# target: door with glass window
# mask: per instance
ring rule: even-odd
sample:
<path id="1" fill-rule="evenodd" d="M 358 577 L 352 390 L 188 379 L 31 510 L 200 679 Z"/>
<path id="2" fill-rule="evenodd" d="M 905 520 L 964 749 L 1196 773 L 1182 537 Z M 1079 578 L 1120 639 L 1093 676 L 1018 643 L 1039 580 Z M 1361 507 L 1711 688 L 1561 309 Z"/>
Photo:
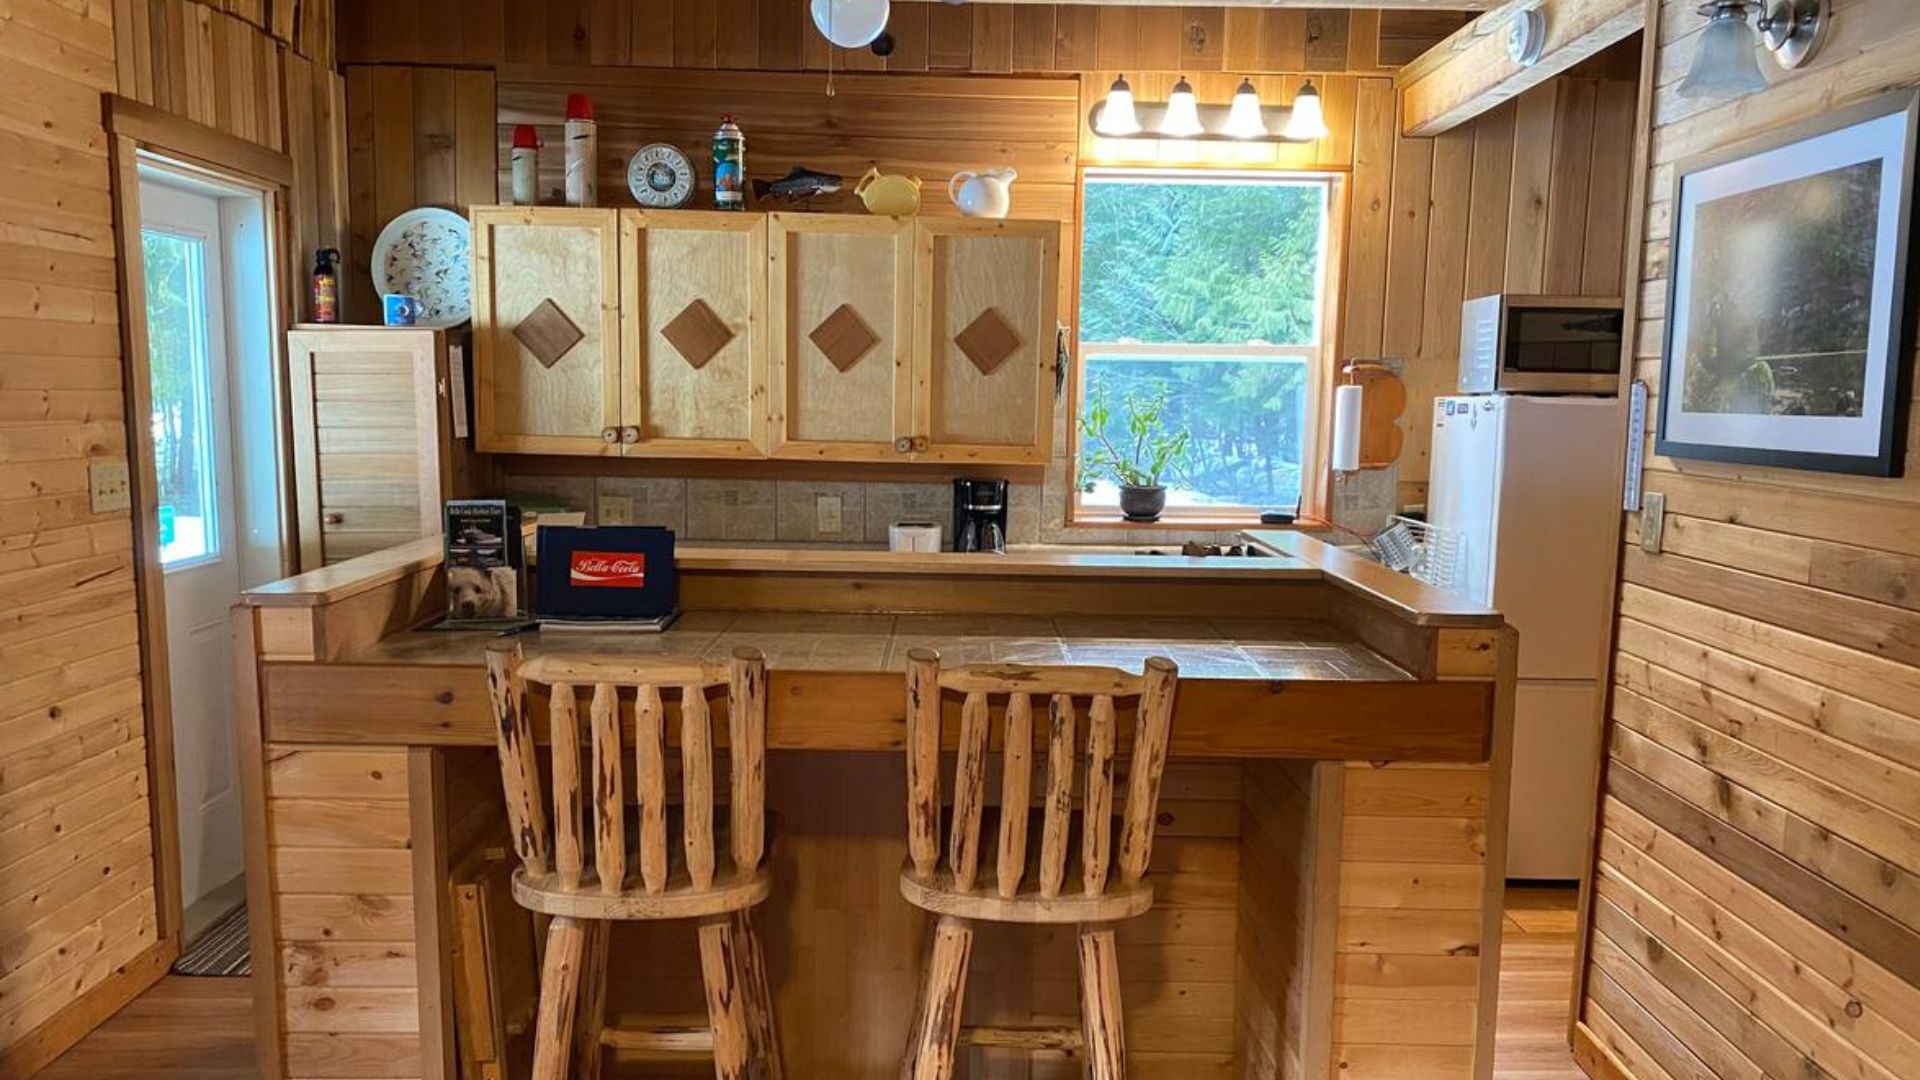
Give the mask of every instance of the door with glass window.
<path id="1" fill-rule="evenodd" d="M 213 194 L 143 178 L 140 200 L 159 548 L 164 585 L 180 840 L 182 904 L 187 909 L 242 873 L 241 815 L 235 782 L 234 671 L 226 617 L 242 586 L 228 332 L 220 202 Z"/>

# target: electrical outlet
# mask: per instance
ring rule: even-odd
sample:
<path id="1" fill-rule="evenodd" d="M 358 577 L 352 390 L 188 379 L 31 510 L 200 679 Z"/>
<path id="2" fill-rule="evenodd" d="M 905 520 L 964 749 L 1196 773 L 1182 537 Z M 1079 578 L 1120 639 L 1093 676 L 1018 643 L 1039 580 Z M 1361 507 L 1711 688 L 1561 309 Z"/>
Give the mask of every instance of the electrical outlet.
<path id="1" fill-rule="evenodd" d="M 1640 546 L 1645 552 L 1661 553 L 1664 527 L 1665 494 L 1660 492 L 1643 492 L 1642 499 L 1640 529 Z"/>
<path id="2" fill-rule="evenodd" d="M 818 495 L 816 499 L 816 532 L 824 534 L 839 534 L 843 528 L 842 511 L 842 498 L 837 495 Z"/>
<path id="3" fill-rule="evenodd" d="M 614 495 L 602 494 L 598 500 L 598 523 L 604 525 L 629 525 L 635 522 L 634 501 L 630 495 Z"/>
<path id="4" fill-rule="evenodd" d="M 89 463 L 91 498 L 91 509 L 96 514 L 128 510 L 131 508 L 129 464 L 125 459 L 96 459 Z"/>

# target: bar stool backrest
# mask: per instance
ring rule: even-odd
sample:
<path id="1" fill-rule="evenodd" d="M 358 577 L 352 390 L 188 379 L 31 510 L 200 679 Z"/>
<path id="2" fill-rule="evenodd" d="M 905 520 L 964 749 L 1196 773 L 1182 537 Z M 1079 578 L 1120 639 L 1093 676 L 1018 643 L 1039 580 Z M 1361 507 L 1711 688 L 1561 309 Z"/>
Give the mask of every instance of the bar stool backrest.
<path id="1" fill-rule="evenodd" d="M 712 724 L 707 689 L 725 684 L 730 758 L 730 853 L 736 875 L 751 875 L 765 856 L 766 665 L 759 651 L 741 648 L 726 663 L 699 659 L 547 654 L 526 660 L 518 642 L 501 642 L 488 649 L 487 666 L 506 807 L 516 853 L 527 876 L 555 875 L 562 889 L 580 890 L 586 882 L 584 836 L 591 835 L 594 864 L 593 888 L 604 895 L 629 891 L 621 728 L 622 691 L 631 691 L 639 829 L 637 890 L 659 895 L 670 887 L 664 694 L 678 697 L 685 887 L 698 891 L 712 888 L 716 874 Z M 545 801 L 528 708 L 529 686 L 548 688 L 552 802 Z M 591 799 L 585 797 L 581 773 L 579 698 L 588 697 Z"/>
<path id="2" fill-rule="evenodd" d="M 1027 865 L 1028 806 L 1032 795 L 1033 705 L 1036 696 L 1047 699 L 1047 752 L 1038 888 L 1041 898 L 1057 897 L 1064 886 L 1074 814 L 1074 777 L 1076 770 L 1076 698 L 1089 699 L 1081 839 L 1081 888 L 1090 898 L 1104 894 L 1111 874 L 1116 744 L 1116 699 L 1138 698 L 1120 830 L 1117 876 L 1124 885 L 1136 884 L 1147 871 L 1166 759 L 1177 678 L 1177 666 L 1166 658 L 1149 658 L 1140 677 L 1108 667 L 993 664 L 942 668 L 937 652 L 915 648 L 909 655 L 907 679 L 907 726 L 909 849 L 916 877 L 930 881 L 940 872 L 942 855 L 941 726 L 943 692 L 962 696 L 951 820 L 945 839 L 946 869 L 956 890 L 973 891 L 978 880 L 992 697 L 1005 697 L 1001 811 L 995 884 L 1001 897 L 1015 896 Z"/>

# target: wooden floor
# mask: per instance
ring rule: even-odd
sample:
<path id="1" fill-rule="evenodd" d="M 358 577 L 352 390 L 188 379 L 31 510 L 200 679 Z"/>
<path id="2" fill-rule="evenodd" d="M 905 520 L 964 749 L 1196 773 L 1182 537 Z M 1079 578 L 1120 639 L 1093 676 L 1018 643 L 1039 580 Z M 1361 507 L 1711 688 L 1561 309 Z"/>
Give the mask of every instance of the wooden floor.
<path id="1" fill-rule="evenodd" d="M 40 1074 L 40 1080 L 255 1080 L 251 1034 L 253 1015 L 249 981 L 244 978 L 190 978 L 169 976 Z M 1584 1080 L 1584 1074 L 1572 1063 L 1565 1038 L 1575 931 L 1575 892 L 1570 889 L 1528 889 L 1508 893 L 1496 1066 L 1496 1080 Z"/>

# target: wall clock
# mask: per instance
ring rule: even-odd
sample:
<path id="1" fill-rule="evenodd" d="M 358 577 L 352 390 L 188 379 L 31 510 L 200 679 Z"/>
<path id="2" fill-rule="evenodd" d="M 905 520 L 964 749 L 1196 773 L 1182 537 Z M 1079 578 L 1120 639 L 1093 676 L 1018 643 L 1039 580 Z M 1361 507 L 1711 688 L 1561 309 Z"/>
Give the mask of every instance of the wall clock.
<path id="1" fill-rule="evenodd" d="M 694 191 L 696 180 L 692 163 L 685 153 L 676 147 L 665 143 L 654 143 L 641 148 L 630 158 L 627 176 L 629 191 L 640 206 L 653 209 L 668 209 L 681 207 L 690 201 Z"/>

